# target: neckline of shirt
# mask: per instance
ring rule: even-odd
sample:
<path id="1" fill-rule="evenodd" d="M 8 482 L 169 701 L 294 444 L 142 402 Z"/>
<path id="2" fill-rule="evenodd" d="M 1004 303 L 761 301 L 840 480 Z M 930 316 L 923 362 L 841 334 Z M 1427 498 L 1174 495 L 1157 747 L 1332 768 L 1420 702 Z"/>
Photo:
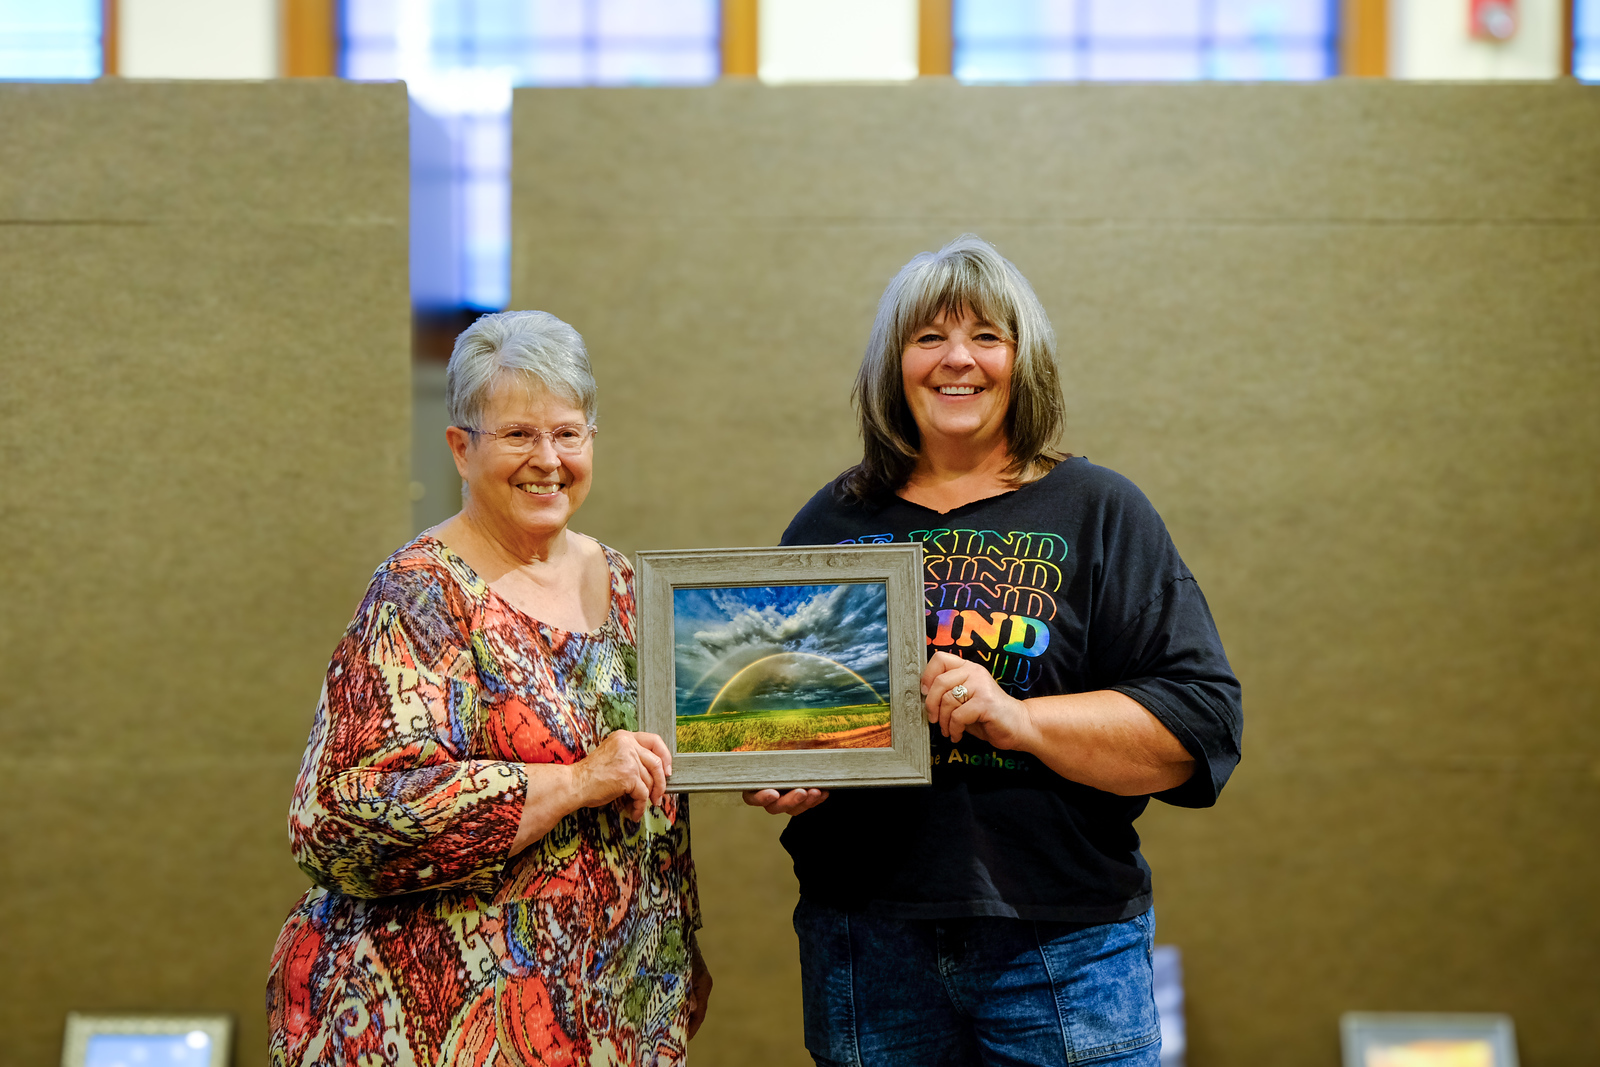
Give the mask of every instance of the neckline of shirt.
<path id="1" fill-rule="evenodd" d="M 905 506 L 927 512 L 942 519 L 948 518 L 969 509 L 1003 500 L 1031 490 L 1049 480 L 1069 464 L 1077 460 L 1083 460 L 1087 457 L 1070 455 L 1060 461 L 1040 478 L 1019 487 L 991 496 L 968 502 L 944 512 L 940 512 L 933 508 L 907 499 L 897 494 L 893 498 L 895 502 Z"/>
<path id="2" fill-rule="evenodd" d="M 480 584 L 487 595 L 491 595 L 509 610 L 544 632 L 586 639 L 593 639 L 621 631 L 618 617 L 619 603 L 616 586 L 620 573 L 617 562 L 620 555 L 604 543 L 596 541 L 605 555 L 608 574 L 608 608 L 605 620 L 593 630 L 584 631 L 563 629 L 541 620 L 518 607 L 497 590 L 440 538 L 425 532 L 416 538 L 416 542 L 430 542 L 436 555 L 446 556 Z"/>

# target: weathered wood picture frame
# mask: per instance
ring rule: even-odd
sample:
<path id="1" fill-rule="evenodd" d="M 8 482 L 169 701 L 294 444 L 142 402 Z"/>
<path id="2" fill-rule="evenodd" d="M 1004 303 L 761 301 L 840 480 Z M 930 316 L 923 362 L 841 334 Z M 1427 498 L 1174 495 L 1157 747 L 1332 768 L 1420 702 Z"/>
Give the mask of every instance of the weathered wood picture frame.
<path id="1" fill-rule="evenodd" d="M 234 1020 L 230 1015 L 95 1014 L 72 1011 L 67 1014 L 61 1057 L 61 1067 L 98 1067 L 110 1063 L 122 1063 L 141 1058 L 152 1065 L 171 1064 L 175 1067 L 225 1067 L 233 1061 Z"/>
<path id="2" fill-rule="evenodd" d="M 765 788 L 925 785 L 931 781 L 929 734 L 920 698 L 919 678 L 926 661 L 922 545 L 902 543 L 639 552 L 637 566 L 640 729 L 663 736 L 674 755 L 670 792 L 732 791 Z M 801 714 L 837 732 L 763 741 L 757 750 L 714 750 L 760 730 L 807 729 Z M 722 612 L 726 633 L 694 632 L 694 604 Z M 740 709 L 729 690 L 750 704 L 803 698 L 811 702 L 798 710 Z M 825 654 L 831 641 L 853 642 L 847 651 L 864 655 L 856 669 Z M 711 657 L 734 644 L 732 652 L 700 673 L 694 656 Z M 882 705 L 887 705 L 888 744 L 882 742 Z M 821 618 L 816 627 L 832 626 L 825 634 L 808 632 L 809 620 Z M 856 704 L 828 706 L 828 692 Z M 695 678 L 680 677 L 680 666 L 695 663 Z M 686 708 L 699 709 L 683 716 L 685 745 L 680 745 L 680 716 Z"/>

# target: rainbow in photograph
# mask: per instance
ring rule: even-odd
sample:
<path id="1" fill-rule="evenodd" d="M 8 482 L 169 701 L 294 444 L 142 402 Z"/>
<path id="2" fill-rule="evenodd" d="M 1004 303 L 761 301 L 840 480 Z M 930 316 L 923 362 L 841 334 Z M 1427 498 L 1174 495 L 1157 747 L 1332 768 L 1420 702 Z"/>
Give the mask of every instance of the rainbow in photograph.
<path id="1" fill-rule="evenodd" d="M 674 590 L 674 654 L 678 752 L 768 751 L 785 749 L 889 747 L 890 739 L 887 600 L 885 584 L 881 583 L 683 588 Z"/>

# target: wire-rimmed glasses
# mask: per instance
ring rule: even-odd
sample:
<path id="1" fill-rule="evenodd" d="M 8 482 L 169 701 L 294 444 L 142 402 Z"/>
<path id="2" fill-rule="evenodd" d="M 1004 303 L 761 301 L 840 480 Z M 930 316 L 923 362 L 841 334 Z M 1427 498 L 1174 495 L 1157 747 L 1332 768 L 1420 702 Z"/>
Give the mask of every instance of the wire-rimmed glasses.
<path id="1" fill-rule="evenodd" d="M 470 427 L 458 427 L 469 433 L 494 438 L 499 448 L 507 452 L 518 455 L 529 455 L 537 449 L 541 440 L 548 437 L 555 452 L 566 455 L 576 455 L 584 449 L 598 430 L 594 424 L 586 425 L 564 425 L 546 430 L 523 426 L 510 426 L 497 431 L 484 430 Z"/>

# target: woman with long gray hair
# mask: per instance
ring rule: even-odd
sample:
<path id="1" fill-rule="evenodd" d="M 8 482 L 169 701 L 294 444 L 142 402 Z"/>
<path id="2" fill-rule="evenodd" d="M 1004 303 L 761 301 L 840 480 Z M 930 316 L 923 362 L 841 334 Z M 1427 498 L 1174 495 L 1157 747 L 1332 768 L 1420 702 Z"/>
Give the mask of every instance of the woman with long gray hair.
<path id="1" fill-rule="evenodd" d="M 818 1065 L 1054 1064 L 1157 1065 L 1160 1031 L 1151 989 L 1152 887 L 1133 824 L 1152 796 L 1183 807 L 1210 806 L 1240 757 L 1241 697 L 1204 598 L 1148 499 L 1124 477 L 1055 448 L 1064 422 L 1052 327 L 1027 279 L 988 243 L 970 235 L 910 260 L 884 292 L 855 388 L 864 458 L 811 498 L 786 531 L 783 544 L 921 542 L 924 548 L 928 663 L 920 681 L 933 744 L 932 788 L 747 792 L 746 802 L 795 817 L 782 834 L 802 889 L 794 921 L 800 944 L 807 1046 Z"/>
<path id="2" fill-rule="evenodd" d="M 570 326 L 543 312 L 510 312 L 482 317 L 459 337 L 448 367 L 449 443 L 465 487 L 462 511 L 401 548 L 378 569 L 330 664 L 297 784 L 288 824 L 295 859 L 313 882 L 279 934 L 267 993 L 274 1065 L 680 1064 L 705 1012 L 711 982 L 695 941 L 699 918 L 685 798 L 664 795 L 672 757 L 660 737 L 637 731 L 634 591 L 626 557 L 568 527 L 592 484 L 595 386 L 582 340 Z"/>

